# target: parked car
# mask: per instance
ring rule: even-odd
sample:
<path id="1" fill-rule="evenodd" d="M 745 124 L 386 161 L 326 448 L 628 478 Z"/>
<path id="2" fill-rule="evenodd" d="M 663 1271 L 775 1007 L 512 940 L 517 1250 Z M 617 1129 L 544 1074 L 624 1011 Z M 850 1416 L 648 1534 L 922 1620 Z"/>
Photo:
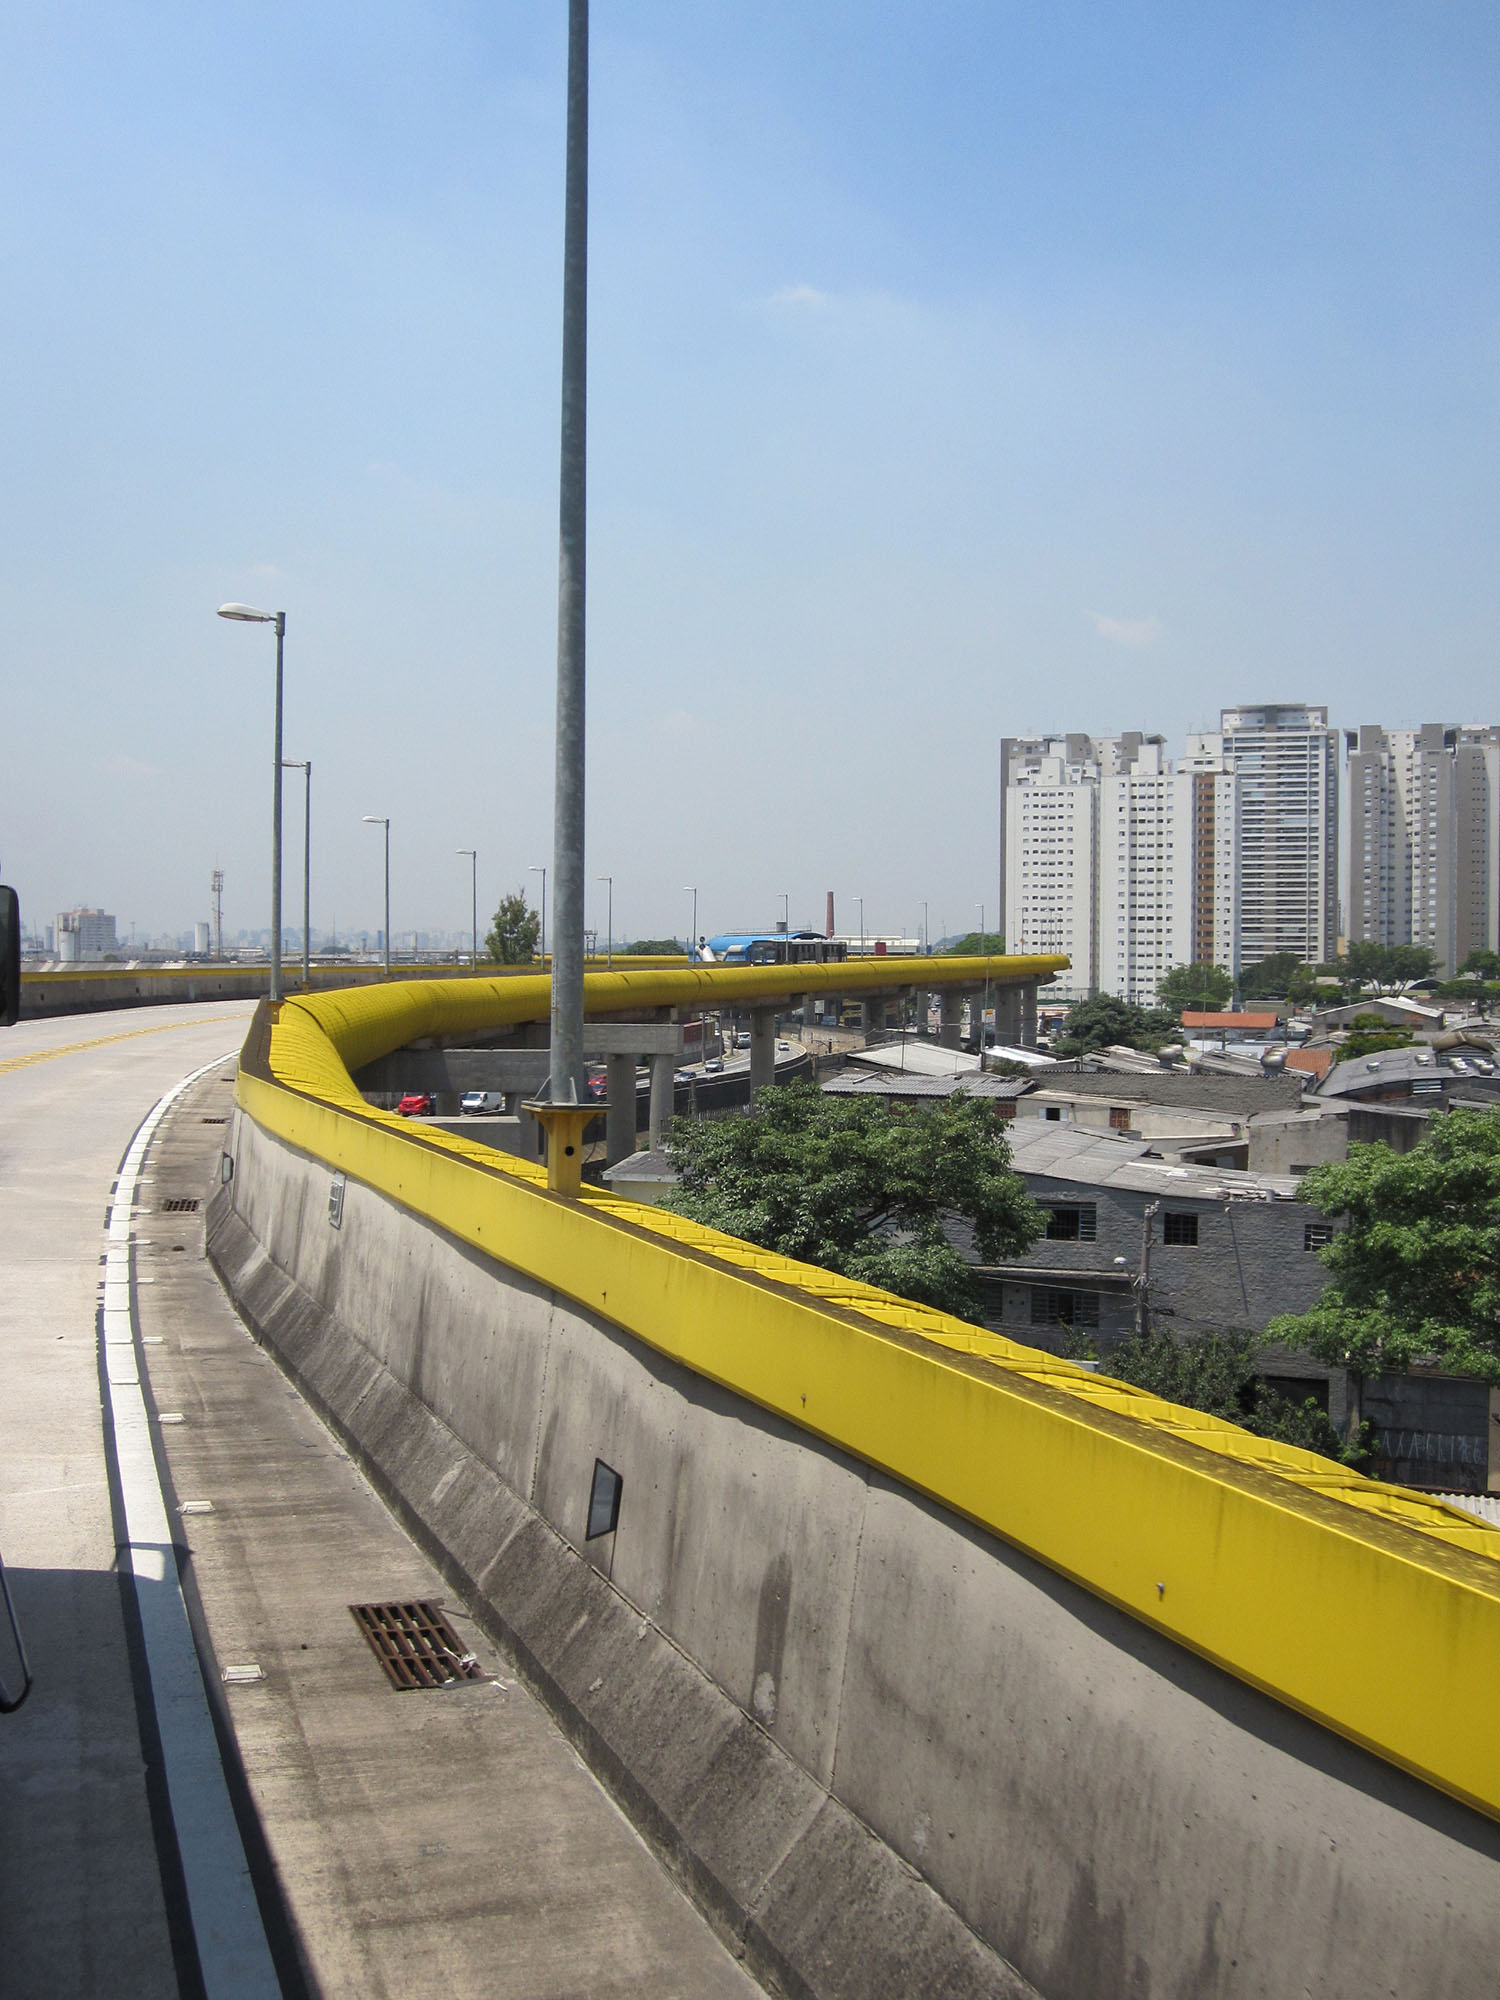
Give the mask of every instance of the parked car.
<path id="1" fill-rule="evenodd" d="M 434 1101 L 431 1093 L 417 1092 L 402 1097 L 397 1107 L 399 1115 L 408 1116 L 430 1115 L 434 1108 Z"/>
<path id="2" fill-rule="evenodd" d="M 497 1091 L 475 1090 L 464 1094 L 461 1099 L 460 1108 L 462 1113 L 468 1115 L 492 1115 L 504 1112 L 504 1093 Z"/>

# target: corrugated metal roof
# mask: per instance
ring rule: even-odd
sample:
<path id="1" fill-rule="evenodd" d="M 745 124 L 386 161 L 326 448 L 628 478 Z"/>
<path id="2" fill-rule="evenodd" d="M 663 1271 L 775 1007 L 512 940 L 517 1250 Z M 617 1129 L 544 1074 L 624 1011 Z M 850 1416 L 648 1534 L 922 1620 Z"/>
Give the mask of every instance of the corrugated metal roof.
<path id="1" fill-rule="evenodd" d="M 870 1095 L 889 1098 L 898 1097 L 938 1101 L 955 1094 L 993 1100 L 1014 1101 L 1032 1087 L 1028 1079 L 975 1074 L 938 1076 L 887 1071 L 863 1072 L 850 1068 L 822 1084 L 821 1089 L 829 1095 Z"/>
<path id="2" fill-rule="evenodd" d="M 1160 1196 L 1208 1200 L 1245 1200 L 1296 1199 L 1300 1185 L 1295 1177 L 1172 1163 L 1149 1157 L 1149 1143 L 1084 1130 L 1061 1122 L 1021 1119 L 1007 1127 L 1014 1167 L 1024 1175 L 1119 1187 Z"/>

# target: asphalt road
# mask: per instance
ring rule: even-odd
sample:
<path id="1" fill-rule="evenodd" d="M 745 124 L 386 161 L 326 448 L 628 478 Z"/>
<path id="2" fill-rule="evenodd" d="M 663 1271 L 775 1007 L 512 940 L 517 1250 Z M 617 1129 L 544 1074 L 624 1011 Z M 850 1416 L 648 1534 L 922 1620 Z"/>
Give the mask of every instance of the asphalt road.
<path id="1" fill-rule="evenodd" d="M 136 1133 L 162 1094 L 240 1044 L 249 1008 L 241 1004 L 151 1009 L 19 1026 L 0 1037 L 0 1543 L 37 1681 L 27 1705 L 0 1720 L 0 1993 L 20 1995 L 407 1995 L 416 1990 L 520 2000 L 589 1996 L 744 1997 L 759 1991 L 705 1925 L 351 1464 L 235 1317 L 202 1257 L 201 1204 L 216 1174 L 233 1064 L 205 1069 L 147 1133 Z M 352 1603 L 439 1600 L 484 1677 L 452 1689 L 402 1693 L 391 1687 L 349 1613 Z"/>

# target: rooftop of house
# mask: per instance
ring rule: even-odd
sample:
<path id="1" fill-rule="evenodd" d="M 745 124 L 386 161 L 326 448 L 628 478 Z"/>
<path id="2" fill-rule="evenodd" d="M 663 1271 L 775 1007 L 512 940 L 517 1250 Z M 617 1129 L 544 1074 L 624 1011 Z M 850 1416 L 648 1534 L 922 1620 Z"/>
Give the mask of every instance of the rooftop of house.
<path id="1" fill-rule="evenodd" d="M 1153 1156 L 1150 1143 L 1040 1120 L 1019 1120 L 1006 1128 L 1015 1169 L 1024 1175 L 1142 1192 L 1165 1198 L 1256 1201 L 1297 1199 L 1299 1182 L 1296 1177 L 1168 1162 Z"/>
<path id="2" fill-rule="evenodd" d="M 850 1067 L 821 1084 L 823 1092 L 830 1095 L 870 1095 L 887 1098 L 941 1100 L 955 1094 L 994 1100 L 1015 1100 L 1031 1090 L 1031 1079 L 1006 1077 L 992 1074 L 934 1075 L 885 1069 L 867 1070 Z"/>

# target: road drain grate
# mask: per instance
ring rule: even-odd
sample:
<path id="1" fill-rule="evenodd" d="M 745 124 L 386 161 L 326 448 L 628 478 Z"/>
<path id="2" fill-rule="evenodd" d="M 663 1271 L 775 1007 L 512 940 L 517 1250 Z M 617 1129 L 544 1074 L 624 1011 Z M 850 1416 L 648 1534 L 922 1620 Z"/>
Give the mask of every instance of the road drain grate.
<path id="1" fill-rule="evenodd" d="M 205 1116 L 200 1119 L 201 1124 L 213 1126 L 225 1125 L 228 1121 L 227 1115 L 219 1116 Z"/>
<path id="2" fill-rule="evenodd" d="M 200 1197 L 172 1197 L 161 1202 L 161 1212 L 178 1214 L 183 1213 L 197 1213 L 201 1207 Z"/>
<path id="3" fill-rule="evenodd" d="M 475 1656 L 467 1650 L 437 1606 L 430 1602 L 399 1602 L 350 1606 L 351 1612 L 394 1686 L 403 1690 L 447 1687 L 463 1680 L 478 1680 L 484 1677 Z"/>

